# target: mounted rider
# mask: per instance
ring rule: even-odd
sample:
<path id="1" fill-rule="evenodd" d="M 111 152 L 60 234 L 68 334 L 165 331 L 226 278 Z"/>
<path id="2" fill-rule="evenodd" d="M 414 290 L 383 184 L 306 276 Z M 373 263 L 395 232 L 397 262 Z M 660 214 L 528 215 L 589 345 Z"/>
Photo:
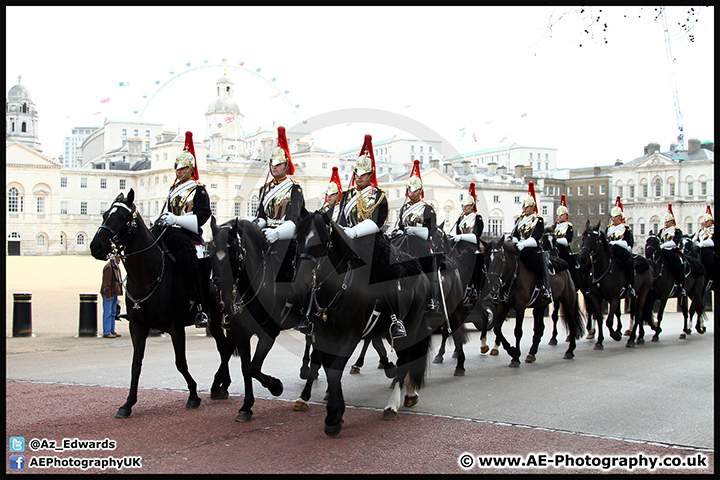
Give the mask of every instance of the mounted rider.
<path id="1" fill-rule="evenodd" d="M 337 223 L 344 229 L 344 233 L 352 239 L 376 234 L 382 231 L 387 223 L 389 208 L 386 192 L 378 186 L 371 135 L 365 135 L 364 142 L 354 168 L 350 187 L 342 195 L 339 218 Z M 398 338 L 406 336 L 406 330 L 403 322 L 392 313 L 391 317 L 390 334 L 392 338 Z M 397 298 L 398 292 L 394 291 L 392 296 Z"/>
<path id="2" fill-rule="evenodd" d="M 431 298 L 427 309 L 436 312 L 439 306 L 438 297 L 438 266 L 437 257 L 434 253 L 434 248 L 432 242 L 432 236 L 437 227 L 436 214 L 432 206 L 423 200 L 424 196 L 423 185 L 420 172 L 419 160 L 416 159 L 406 186 L 406 201 L 402 206 L 399 213 L 398 231 L 403 231 L 406 235 L 415 236 L 427 241 L 431 255 L 431 271 L 425 273 L 431 285 Z"/>
<path id="3" fill-rule="evenodd" d="M 519 257 L 525 265 L 535 271 L 539 292 L 539 299 L 552 301 L 552 294 L 550 286 L 548 264 L 548 257 L 543 253 L 541 243 L 544 230 L 544 222 L 538 212 L 533 181 L 528 184 L 528 195 L 522 200 L 523 212 L 518 218 L 511 234 L 519 252 Z"/>
<path id="4" fill-rule="evenodd" d="M 569 219 L 569 211 L 566 202 L 566 196 L 562 193 L 560 201 L 560 205 L 556 210 L 557 221 L 550 228 L 556 240 L 558 252 L 558 257 L 566 261 L 571 269 L 573 268 L 573 262 L 571 260 L 571 254 L 570 243 L 572 242 L 574 234 L 573 226 Z"/>
<path id="5" fill-rule="evenodd" d="M 195 320 L 195 327 L 204 328 L 209 324 L 209 319 L 202 305 L 209 306 L 210 257 L 209 259 L 202 236 L 202 227 L 211 216 L 210 200 L 204 185 L 199 182 L 199 175 L 192 136 L 192 132 L 188 131 L 185 137 L 184 149 L 177 157 L 174 164 L 176 179 L 171 187 L 165 204 L 167 211 L 162 213 L 154 223 L 163 223 L 178 229 L 192 240 L 195 247 L 198 261 L 199 273 L 195 279 L 196 301 L 197 314 Z"/>
<path id="6" fill-rule="evenodd" d="M 628 299 L 636 296 L 634 288 L 634 261 L 632 255 L 632 248 L 634 241 L 634 236 L 629 226 L 625 222 L 625 216 L 620 196 L 617 196 L 615 205 L 611 210 L 611 224 L 607 226 L 606 235 L 607 239 L 611 247 L 612 256 L 618 261 L 625 274 L 625 283 L 620 293 L 620 297 L 626 296 Z"/>
<path id="7" fill-rule="evenodd" d="M 667 212 L 664 218 L 664 227 L 659 234 L 660 243 L 660 248 L 664 251 L 663 257 L 667 263 L 673 279 L 678 287 L 678 296 L 687 296 L 683 287 L 685 275 L 684 270 L 685 261 L 680 249 L 683 236 L 681 229 L 677 227 L 672 209 L 672 204 L 669 203 Z"/>
<path id="8" fill-rule="evenodd" d="M 475 258 L 476 260 L 471 283 L 468 287 L 470 290 L 470 296 L 472 300 L 476 299 L 483 286 L 483 279 L 482 270 L 484 261 L 482 247 L 480 240 L 484 227 L 484 223 L 481 215 L 477 213 L 475 183 L 470 182 L 468 193 L 463 199 L 461 204 L 462 212 L 454 226 L 454 234 L 451 239 L 456 243 L 462 240 L 476 245 Z"/>
<path id="9" fill-rule="evenodd" d="M 321 212 L 330 212 L 330 217 L 332 220 L 337 222 L 339 215 L 339 207 L 342 196 L 342 187 L 338 171 L 338 167 L 334 166 L 332 170 L 331 178 L 326 188 L 324 200 L 323 204 L 320 209 Z"/>
<path id="10" fill-rule="evenodd" d="M 710 279 L 714 282 L 714 259 L 715 255 L 714 246 L 714 220 L 711 211 L 710 205 L 707 205 L 706 213 L 703 216 L 703 226 L 695 235 L 693 239 L 695 243 L 700 249 L 700 259 L 704 266 L 707 272 L 710 272 Z"/>

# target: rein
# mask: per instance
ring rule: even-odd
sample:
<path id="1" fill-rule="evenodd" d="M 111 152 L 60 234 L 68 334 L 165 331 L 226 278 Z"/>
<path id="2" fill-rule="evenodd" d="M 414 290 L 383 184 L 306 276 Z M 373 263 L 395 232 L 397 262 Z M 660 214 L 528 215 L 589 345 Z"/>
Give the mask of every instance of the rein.
<path id="1" fill-rule="evenodd" d="M 592 249 L 583 244 L 581 251 L 588 250 L 591 263 L 590 274 L 590 282 L 599 284 L 599 282 L 612 272 L 612 261 L 608 262 L 608 266 L 601 276 L 596 278 L 595 275 L 595 270 L 596 262 L 604 257 L 608 254 L 607 248 L 598 258 L 594 258 Z M 597 235 L 596 231 L 591 233 Z"/>
<path id="2" fill-rule="evenodd" d="M 505 270 L 506 260 L 504 245 L 501 245 L 497 248 L 493 248 L 490 250 L 490 254 L 496 253 L 500 253 L 502 258 L 502 267 L 500 272 L 488 271 L 487 274 L 488 277 L 497 276 L 500 287 L 498 291 L 498 302 L 506 303 L 514 292 L 519 269 L 519 261 L 516 259 L 514 272 L 510 278 L 507 290 L 504 294 L 502 291 L 504 283 L 501 271 Z M 502 298 L 499 296 L 502 293 Z"/>

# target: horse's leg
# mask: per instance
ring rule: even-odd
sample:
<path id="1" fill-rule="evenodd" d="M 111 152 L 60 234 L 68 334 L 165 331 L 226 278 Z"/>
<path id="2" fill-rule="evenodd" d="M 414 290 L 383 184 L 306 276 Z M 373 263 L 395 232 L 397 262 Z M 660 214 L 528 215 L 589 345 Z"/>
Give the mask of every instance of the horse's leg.
<path id="1" fill-rule="evenodd" d="M 371 339 L 368 337 L 366 337 L 363 342 L 362 348 L 358 358 L 352 366 L 349 373 L 352 374 L 356 374 L 360 373 L 360 369 L 364 366 L 364 361 L 368 347 L 369 347 Z"/>
<path id="2" fill-rule="evenodd" d="M 608 312 L 608 316 L 606 320 L 606 325 L 608 329 L 611 338 L 616 341 L 620 341 L 622 337 L 621 333 L 613 328 L 614 324 L 614 321 L 618 308 L 619 310 L 620 300 L 618 297 L 613 297 L 609 303 Z"/>
<path id="3" fill-rule="evenodd" d="M 384 420 L 393 420 L 397 419 L 398 413 L 401 403 L 402 389 L 407 378 L 406 374 L 402 377 L 398 376 L 398 381 L 395 382 L 391 396 L 386 406 L 383 411 L 382 418 Z M 399 367 L 399 371 L 407 372 L 406 368 Z"/>
<path id="4" fill-rule="evenodd" d="M 273 377 L 262 372 L 262 367 L 266 358 L 270 351 L 280 330 L 274 328 L 269 332 L 265 332 L 258 335 L 258 340 L 255 351 L 249 366 L 249 375 L 257 380 L 274 396 L 280 396 L 283 391 L 283 385 L 280 379 Z M 275 325 L 274 322 L 268 321 L 268 324 Z"/>
<path id="5" fill-rule="evenodd" d="M 592 297 L 591 301 L 593 313 L 596 321 L 597 327 L 596 334 L 597 332 L 597 338 L 596 343 L 594 347 L 595 350 L 603 350 L 604 348 L 603 341 L 604 343 L 604 330 L 602 320 L 602 301 L 598 298 Z"/>
<path id="6" fill-rule="evenodd" d="M 301 379 L 306 380 L 309 378 L 311 357 L 311 352 L 312 340 L 310 335 L 305 335 L 305 346 L 300 373 L 299 375 Z"/>
<path id="7" fill-rule="evenodd" d="M 662 331 L 661 326 L 662 319 L 664 314 L 664 310 L 667 302 L 667 298 L 660 298 L 660 304 L 659 309 L 657 314 L 656 329 L 655 333 L 651 341 L 659 341 L 659 335 Z"/>
<path id="8" fill-rule="evenodd" d="M 199 408 L 201 400 L 197 393 L 197 384 L 189 372 L 186 355 L 186 343 L 184 326 L 176 324 L 171 327 L 170 331 L 175 357 L 176 368 L 184 378 L 187 384 L 189 392 L 189 396 L 186 404 L 186 408 Z"/>
<path id="9" fill-rule="evenodd" d="M 688 317 L 688 296 L 681 297 L 683 298 L 678 298 L 678 303 L 679 301 L 682 310 L 684 321 L 684 325 L 683 332 L 680 336 L 680 339 L 684 339 L 686 335 L 693 333 L 690 327 L 691 321 Z"/>
<path id="10" fill-rule="evenodd" d="M 592 311 L 592 304 L 588 297 L 583 292 L 583 297 L 585 306 L 586 318 L 586 326 L 587 334 L 586 339 L 591 339 L 595 338 L 596 331 L 594 325 L 594 317 Z"/>
<path id="11" fill-rule="evenodd" d="M 313 349 L 309 355 L 308 365 L 309 371 L 306 380 L 305 386 L 302 391 L 299 398 L 297 399 L 293 408 L 294 411 L 306 411 L 309 407 L 309 400 L 311 396 L 312 388 L 314 382 L 318 377 L 318 373 L 320 368 L 321 356 L 319 352 L 315 349 Z"/>
<path id="12" fill-rule="evenodd" d="M 515 309 L 516 313 L 516 321 L 514 330 L 515 342 L 515 346 L 511 348 L 508 352 L 511 357 L 510 367 L 516 368 L 520 366 L 520 362 L 519 357 L 521 352 L 520 347 L 521 340 L 523 332 L 523 328 L 522 327 L 524 319 L 524 305 L 523 307 Z"/>
<path id="13" fill-rule="evenodd" d="M 535 362 L 538 349 L 545 327 L 544 322 L 544 311 L 545 307 L 537 307 L 532 309 L 534 324 L 532 343 L 528 354 L 525 360 L 526 363 L 531 363 Z"/>
<path id="14" fill-rule="evenodd" d="M 227 399 L 229 396 L 229 388 L 231 381 L 229 366 L 229 362 L 234 350 L 234 345 L 231 337 L 225 333 L 220 324 L 220 320 L 212 319 L 208 328 L 215 341 L 221 360 L 220 365 L 214 377 L 211 389 L 211 400 Z"/>
<path id="15" fill-rule="evenodd" d="M 131 322 L 129 328 L 133 345 L 133 355 L 131 371 L 131 381 L 130 390 L 127 398 L 125 404 L 120 407 L 115 415 L 115 418 L 126 418 L 130 417 L 133 407 L 137 401 L 137 393 L 147 337 L 149 332 L 149 326 L 144 323 L 140 325 Z"/>
<path id="16" fill-rule="evenodd" d="M 574 358 L 574 351 L 576 347 L 577 339 L 581 334 L 582 330 L 582 325 L 580 317 L 580 312 L 578 299 L 576 291 L 570 289 L 566 289 L 562 302 L 565 323 L 568 329 L 568 348 L 563 357 L 565 359 L 570 359 Z"/>
<path id="17" fill-rule="evenodd" d="M 383 343 L 383 337 L 374 337 L 371 341 L 372 344 L 379 356 L 379 361 L 378 368 L 384 369 L 385 374 L 387 378 L 394 378 L 397 373 L 397 368 L 395 364 L 391 361 L 389 359 L 387 355 L 387 351 Z"/>
<path id="18" fill-rule="evenodd" d="M 441 328 L 441 342 L 440 347 L 437 354 L 433 359 L 433 363 L 438 364 L 443 363 L 443 357 L 445 353 L 445 349 L 447 340 L 449 336 L 449 332 L 448 331 L 447 326 L 444 322 Z"/>
<path id="19" fill-rule="evenodd" d="M 327 436 L 337 436 L 342 429 L 343 417 L 345 409 L 345 405 L 341 382 L 341 377 L 347 362 L 348 358 L 326 353 L 322 353 L 322 362 L 328 381 L 328 401 L 326 405 L 325 432 Z"/>
<path id="20" fill-rule="evenodd" d="M 551 317 L 553 324 L 553 328 L 552 335 L 548 343 L 550 345 L 557 345 L 557 336 L 558 332 L 557 328 L 557 324 L 559 317 L 559 300 L 553 301 L 553 311 Z"/>
<path id="21" fill-rule="evenodd" d="M 252 420 L 253 413 L 252 408 L 254 404 L 254 394 L 252 378 L 250 374 L 251 353 L 250 334 L 246 327 L 242 326 L 240 322 L 234 322 L 231 329 L 241 360 L 241 366 L 243 378 L 244 390 L 244 399 L 243 404 L 239 410 L 235 420 L 239 422 L 248 422 Z"/>
<path id="22" fill-rule="evenodd" d="M 456 367 L 454 371 L 454 376 L 465 376 L 465 369 L 464 365 L 466 357 L 465 357 L 463 345 L 465 341 L 466 332 L 462 316 L 462 305 L 451 314 L 451 321 L 454 327 L 453 330 L 453 341 L 455 344 L 455 349 L 457 361 Z"/>
<path id="23" fill-rule="evenodd" d="M 496 318 L 493 330 L 496 338 L 495 339 L 496 345 L 502 345 L 506 352 L 507 352 L 512 356 L 511 352 L 513 351 L 513 348 L 508 341 L 504 336 L 502 332 L 502 326 L 505 321 L 508 312 L 508 308 L 502 304 L 498 305 L 497 318 Z M 489 353 L 493 356 L 493 350 Z"/>

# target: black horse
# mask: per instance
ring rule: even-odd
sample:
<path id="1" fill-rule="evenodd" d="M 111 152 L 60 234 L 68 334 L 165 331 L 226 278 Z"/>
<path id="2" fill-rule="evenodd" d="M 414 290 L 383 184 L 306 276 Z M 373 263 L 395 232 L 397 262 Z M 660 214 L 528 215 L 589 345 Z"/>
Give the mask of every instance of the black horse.
<path id="1" fill-rule="evenodd" d="M 688 312 L 688 318 L 690 323 L 692 323 L 693 314 L 697 316 L 695 330 L 702 334 L 706 331 L 704 324 L 706 318 L 704 300 L 705 293 L 714 287 L 712 279 L 714 264 L 714 259 L 706 257 L 714 253 L 708 252 L 703 260 L 702 255 L 701 248 L 696 245 L 690 236 L 684 235 L 682 243 L 681 250 L 691 266 L 691 275 L 696 276 L 703 272 L 702 286 L 700 289 L 700 295 L 694 292 L 690 293 L 695 288 L 694 284 L 698 280 L 694 280 L 692 285 L 686 286 L 686 290 L 691 298 L 691 303 Z M 704 250 L 711 250 L 707 248 Z"/>
<path id="2" fill-rule="evenodd" d="M 185 327 L 194 325 L 195 312 L 190 306 L 191 291 L 194 280 L 187 278 L 192 266 L 183 265 L 173 259 L 181 256 L 177 250 L 173 256 L 164 249 L 164 243 L 172 238 L 180 249 L 183 245 L 182 234 L 172 236 L 174 229 L 169 228 L 155 236 L 146 226 L 134 203 L 134 190 L 130 189 L 126 198 L 122 193 L 117 196 L 109 210 L 103 214 L 103 220 L 90 245 L 92 257 L 104 261 L 112 252 L 120 254 L 127 273 L 126 298 L 126 309 L 133 346 L 132 375 L 129 395 L 124 405 L 119 408 L 115 418 L 128 418 L 136 402 L 138 386 L 148 333 L 152 329 L 171 334 L 176 367 L 186 380 L 189 392 L 186 408 L 198 408 L 202 401 L 197 394 L 197 384 L 189 372 L 185 352 Z M 221 326 L 222 314 L 216 299 L 211 299 L 209 331 L 215 339 L 221 358 L 221 365 L 215 376 L 211 391 L 211 399 L 227 398 L 230 379 L 228 362 L 234 351 L 232 339 L 225 335 Z M 191 258 L 195 256 L 195 250 L 191 243 L 184 248 L 189 249 Z"/>
<path id="3" fill-rule="evenodd" d="M 341 383 L 342 374 L 351 355 L 360 341 L 365 337 L 387 336 L 392 316 L 403 319 L 408 336 L 390 341 L 398 356 L 396 383 L 390 400 L 383 413 L 383 419 L 395 419 L 401 403 L 401 390 L 404 385 L 407 390 L 404 405 L 409 408 L 418 402 L 417 390 L 422 386 L 425 377 L 432 326 L 426 321 L 424 313 L 430 298 L 430 287 L 418 260 L 394 250 L 382 233 L 351 239 L 325 213 L 314 212 L 298 221 L 296 236 L 298 241 L 297 278 L 293 284 L 301 298 L 309 298 L 305 315 L 314 315 L 314 349 L 318 352 L 327 377 L 329 397 L 326 408 L 325 433 L 331 437 L 341 432 L 345 405 Z M 396 303 L 394 295 L 386 295 L 390 289 L 399 289 Z"/>
<path id="4" fill-rule="evenodd" d="M 684 322 L 680 338 L 683 339 L 692 332 L 689 321 L 688 296 L 692 301 L 693 313 L 697 313 L 697 321 L 696 328 L 699 334 L 705 332 L 704 322 L 705 318 L 703 299 L 703 283 L 705 275 L 705 271 L 701 263 L 691 257 L 686 257 L 688 264 L 688 275 L 681 280 L 687 295 L 680 295 L 680 290 L 674 279 L 668 263 L 672 261 L 680 262 L 679 258 L 671 258 L 677 253 L 661 249 L 661 242 L 659 237 L 651 233 L 646 240 L 645 251 L 645 256 L 651 264 L 653 275 L 653 287 L 648 301 L 654 304 L 655 300 L 659 300 L 659 307 L 657 315 L 655 335 L 652 340 L 658 342 L 664 312 L 667 302 L 671 298 L 676 298 L 683 314 Z"/>
<path id="5" fill-rule="evenodd" d="M 544 311 L 549 304 L 550 300 L 541 300 L 538 295 L 533 295 L 536 283 L 536 274 L 519 260 L 517 248 L 508 235 L 500 240 L 488 243 L 485 253 L 485 259 L 490 293 L 497 306 L 494 329 L 495 334 L 511 357 L 510 367 L 520 367 L 520 344 L 525 308 L 532 308 L 534 320 L 534 332 L 531 347 L 525 361 L 531 363 L 535 361 L 538 348 L 544 329 Z M 573 358 L 577 340 L 583 333 L 583 322 L 573 281 L 567 268 L 561 271 L 561 266 L 557 263 L 555 273 L 550 275 L 550 285 L 554 299 L 560 299 L 560 304 L 564 314 L 563 318 L 569 334 L 569 346 L 564 355 L 565 360 Z M 502 334 L 502 327 L 510 308 L 514 308 L 516 313 L 516 323 L 514 331 L 516 342 L 512 347 Z"/>
<path id="6" fill-rule="evenodd" d="M 583 296 L 585 308 L 587 339 L 593 339 L 595 335 L 595 329 L 593 325 L 593 317 L 591 311 L 592 305 L 586 297 L 586 293 L 589 286 L 589 282 L 587 272 L 579 265 L 577 260 L 578 254 L 570 251 L 568 259 L 563 259 L 568 265 L 576 291 L 580 292 Z M 553 231 L 547 228 L 542 237 L 542 246 L 544 251 L 548 251 L 551 255 L 560 258 L 557 240 Z M 559 318 L 559 301 L 553 301 L 553 310 L 551 316 L 553 324 L 553 330 L 548 345 L 558 345 L 557 336 L 558 334 L 557 325 Z M 620 314 L 618 309 L 617 315 L 618 323 L 620 325 Z M 568 337 L 565 342 L 569 341 Z"/>
<path id="7" fill-rule="evenodd" d="M 592 305 L 591 309 L 597 321 L 597 341 L 593 349 L 600 350 L 604 349 L 603 343 L 604 339 L 602 321 L 602 299 L 609 303 L 606 325 L 613 340 L 620 341 L 622 337 L 620 321 L 616 330 L 613 330 L 613 317 L 619 312 L 620 302 L 620 295 L 624 282 L 625 274 L 618 260 L 613 257 L 610 244 L 605 233 L 600 227 L 600 221 L 593 227 L 588 220 L 582 238 L 581 249 L 578 256 L 578 262 L 588 273 L 590 287 L 589 293 L 586 297 Z M 655 326 L 643 314 L 646 298 L 652 285 L 652 275 L 649 271 L 649 265 L 643 256 L 634 256 L 632 267 L 635 271 L 634 286 L 637 296 L 631 299 L 630 317 L 636 321 L 626 346 L 631 347 L 635 345 L 636 336 L 635 332 L 639 326 L 640 332 L 637 343 L 644 343 L 644 324 L 649 323 L 654 330 Z"/>
<path id="8" fill-rule="evenodd" d="M 294 273 L 292 261 L 286 261 L 294 255 L 291 241 L 280 241 L 270 244 L 257 224 L 248 220 L 235 219 L 218 226 L 213 216 L 211 222 L 213 238 L 209 245 L 212 264 L 212 280 L 219 292 L 222 306 L 229 321 L 231 332 L 241 359 L 245 393 L 243 403 L 236 417 L 237 422 L 248 422 L 252 420 L 255 399 L 252 378 L 257 379 L 274 397 L 283 393 L 283 385 L 280 379 L 273 377 L 262 372 L 262 366 L 279 333 L 298 324 L 300 319 L 300 301 L 295 297 L 291 284 Z M 254 334 L 258 339 L 253 355 L 250 342 Z"/>

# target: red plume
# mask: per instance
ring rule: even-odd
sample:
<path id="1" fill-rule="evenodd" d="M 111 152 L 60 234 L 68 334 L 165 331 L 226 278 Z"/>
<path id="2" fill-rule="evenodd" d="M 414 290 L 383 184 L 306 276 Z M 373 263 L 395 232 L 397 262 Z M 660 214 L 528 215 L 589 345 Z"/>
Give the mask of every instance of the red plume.
<path id="1" fill-rule="evenodd" d="M 282 126 L 278 126 L 278 136 L 277 145 L 284 150 L 288 163 L 286 174 L 289 175 L 293 175 L 295 170 L 291 159 L 285 128 Z"/>
<path id="2" fill-rule="evenodd" d="M 624 212 L 623 206 L 621 201 L 621 197 L 619 196 L 617 196 L 616 199 L 615 206 L 617 206 Z"/>
<path id="3" fill-rule="evenodd" d="M 339 202 L 341 200 L 342 196 L 342 187 L 341 182 L 338 171 L 338 167 L 334 166 L 332 169 L 332 173 L 331 178 L 329 183 L 335 183 L 337 186 L 339 192 L 337 201 Z"/>
<path id="4" fill-rule="evenodd" d="M 710 205 L 708 203 L 706 210 L 706 214 L 710 215 L 711 216 L 712 216 L 711 209 Z"/>
<path id="5" fill-rule="evenodd" d="M 538 213 L 537 201 L 535 192 L 534 183 L 535 182 L 529 182 L 528 187 L 528 194 L 532 196 L 535 202 L 534 213 Z"/>
<path id="6" fill-rule="evenodd" d="M 378 184 L 376 176 L 376 172 L 374 154 L 372 143 L 372 135 L 366 134 L 364 138 L 364 142 L 360 152 L 359 157 L 366 153 L 371 159 L 372 171 L 370 179 L 370 183 L 377 188 Z M 355 185 L 355 180 L 353 174 L 350 186 L 351 187 Z"/>
<path id="7" fill-rule="evenodd" d="M 565 194 L 561 194 L 560 205 L 563 206 L 567 208 L 566 202 L 566 198 Z"/>
<path id="8" fill-rule="evenodd" d="M 186 150 L 193 156 L 194 162 L 193 174 L 192 178 L 197 181 L 199 178 L 199 174 L 197 166 L 197 159 L 194 148 L 194 143 L 192 137 L 192 132 L 187 130 L 186 134 L 184 148 Z"/>
<path id="9" fill-rule="evenodd" d="M 417 158 L 414 162 L 413 167 L 411 171 L 410 178 L 413 176 L 417 176 L 420 181 L 422 182 L 420 171 L 420 163 L 418 159 Z M 424 198 L 424 188 L 421 194 L 421 198 Z M 406 191 L 406 197 L 408 196 L 407 189 Z"/>
<path id="10" fill-rule="evenodd" d="M 475 183 L 471 182 L 469 188 L 469 195 L 471 195 L 473 199 L 473 212 L 477 212 L 477 204 L 475 188 Z"/>

